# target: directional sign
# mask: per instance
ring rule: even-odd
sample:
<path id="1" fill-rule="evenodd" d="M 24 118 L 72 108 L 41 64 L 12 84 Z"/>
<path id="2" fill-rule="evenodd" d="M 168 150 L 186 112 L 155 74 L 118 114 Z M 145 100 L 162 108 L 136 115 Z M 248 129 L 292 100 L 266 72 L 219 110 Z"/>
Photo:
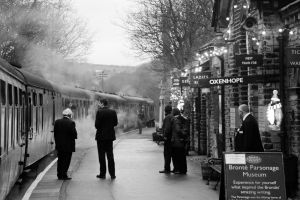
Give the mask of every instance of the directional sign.
<path id="1" fill-rule="evenodd" d="M 300 67 L 300 48 L 286 48 L 286 54 L 287 62 L 287 66 L 290 68 L 296 68 Z"/>
<path id="2" fill-rule="evenodd" d="M 198 87 L 202 88 L 206 88 L 221 85 L 236 85 L 241 84 L 260 83 L 264 83 L 275 82 L 279 81 L 279 75 L 255 75 L 251 76 L 246 76 L 230 77 L 214 78 L 206 79 L 202 79 L 198 80 Z"/>
<path id="3" fill-rule="evenodd" d="M 172 87 L 180 87 L 180 79 L 178 78 L 174 78 L 173 76 L 172 81 Z"/>
<path id="4" fill-rule="evenodd" d="M 190 85 L 188 78 L 189 77 L 180 77 L 180 86 L 183 87 L 189 87 Z"/>
<path id="5" fill-rule="evenodd" d="M 235 55 L 236 65 L 239 67 L 244 67 L 242 66 L 249 67 L 253 67 L 262 66 L 263 64 L 263 55 L 255 54 L 245 54 L 241 55 Z"/>
<path id="6" fill-rule="evenodd" d="M 197 87 L 199 86 L 199 82 L 198 81 L 202 79 L 207 79 L 211 77 L 211 73 L 209 72 L 199 72 L 197 73 L 192 73 L 191 75 L 191 79 L 190 83 L 191 87 Z"/>

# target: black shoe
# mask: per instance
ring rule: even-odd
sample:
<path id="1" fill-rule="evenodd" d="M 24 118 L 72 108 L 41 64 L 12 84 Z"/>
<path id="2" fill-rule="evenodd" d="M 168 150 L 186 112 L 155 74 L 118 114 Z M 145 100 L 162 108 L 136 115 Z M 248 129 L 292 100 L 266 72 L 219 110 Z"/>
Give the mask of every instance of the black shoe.
<path id="1" fill-rule="evenodd" d="M 72 178 L 67 176 L 65 177 L 58 177 L 58 180 L 71 180 Z"/>
<path id="2" fill-rule="evenodd" d="M 111 179 L 116 179 L 116 176 L 111 176 Z"/>
<path id="3" fill-rule="evenodd" d="M 169 170 L 162 170 L 158 172 L 161 173 L 167 173 L 168 174 L 172 172 Z"/>
<path id="4" fill-rule="evenodd" d="M 101 179 L 105 179 L 105 175 L 97 175 L 96 177 Z"/>
<path id="5" fill-rule="evenodd" d="M 181 174 L 182 175 L 187 174 L 187 172 L 174 171 L 173 173 L 176 174 Z"/>

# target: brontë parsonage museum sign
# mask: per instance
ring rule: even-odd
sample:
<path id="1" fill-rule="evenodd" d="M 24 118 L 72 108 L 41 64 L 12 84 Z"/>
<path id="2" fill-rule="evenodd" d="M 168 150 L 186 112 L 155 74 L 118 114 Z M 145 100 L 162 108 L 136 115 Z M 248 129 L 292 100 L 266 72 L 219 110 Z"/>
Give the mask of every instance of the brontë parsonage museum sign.
<path id="1" fill-rule="evenodd" d="M 266 152 L 264 153 L 224 153 L 224 162 L 225 184 L 225 188 L 226 200 L 238 200 L 242 199 L 263 200 L 286 200 L 285 182 L 284 177 L 283 160 L 282 153 L 278 152 Z"/>

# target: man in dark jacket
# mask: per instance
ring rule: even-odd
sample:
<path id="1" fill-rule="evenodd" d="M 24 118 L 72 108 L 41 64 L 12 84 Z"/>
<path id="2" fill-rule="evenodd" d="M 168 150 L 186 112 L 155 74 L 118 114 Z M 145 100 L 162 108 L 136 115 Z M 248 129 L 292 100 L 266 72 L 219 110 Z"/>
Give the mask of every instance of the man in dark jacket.
<path id="1" fill-rule="evenodd" d="M 260 136 L 258 124 L 256 120 L 252 114 L 250 112 L 248 105 L 244 104 L 243 104 L 238 107 L 240 117 L 242 121 L 242 125 L 240 129 L 237 130 L 235 138 L 235 151 L 238 152 L 264 152 L 264 150 Z M 222 165 L 221 174 L 221 182 L 219 196 L 219 200 L 225 200 L 225 180 L 224 169 L 224 165 Z"/>
<path id="2" fill-rule="evenodd" d="M 242 120 L 242 125 L 240 129 L 238 131 L 235 138 L 235 151 L 240 152 L 263 152 L 264 150 L 261 139 L 259 131 L 258 123 L 254 117 L 250 112 L 248 105 L 244 104 L 243 104 L 238 107 L 241 120 Z"/>
<path id="3" fill-rule="evenodd" d="M 164 170 L 158 171 L 161 173 L 169 173 L 171 172 L 170 168 L 172 151 L 171 141 L 172 135 L 171 124 L 172 116 L 171 111 L 172 113 L 172 107 L 171 105 L 167 105 L 165 108 L 165 117 L 163 121 L 162 130 L 163 135 L 164 139 Z"/>
<path id="4" fill-rule="evenodd" d="M 72 153 L 73 152 L 75 152 L 75 139 L 77 139 L 77 134 L 75 122 L 71 120 L 72 115 L 72 111 L 68 108 L 63 111 L 63 118 L 61 119 L 56 120 L 54 126 L 54 136 L 56 147 L 58 159 L 57 164 L 57 176 L 59 180 L 67 180 L 72 179 L 66 175 L 71 161 Z"/>
<path id="5" fill-rule="evenodd" d="M 187 168 L 186 153 L 185 148 L 186 140 L 188 136 L 187 127 L 187 123 L 185 118 L 181 116 L 180 112 L 178 108 L 173 108 L 172 113 L 173 117 L 171 121 L 172 131 L 171 146 L 172 144 L 172 157 L 174 168 L 174 170 L 173 170 L 175 174 L 186 174 L 187 172 Z"/>
<path id="6" fill-rule="evenodd" d="M 106 166 L 105 153 L 107 158 L 108 163 L 108 167 L 109 173 L 112 179 L 116 179 L 115 172 L 115 167 L 113 151 L 113 141 L 116 139 L 114 127 L 117 126 L 118 122 L 117 115 L 115 111 L 111 109 L 108 108 L 108 101 L 105 99 L 101 99 L 100 102 L 100 109 L 98 110 L 96 115 L 95 126 L 97 130 L 95 140 L 96 138 L 97 144 L 99 161 L 100 165 L 100 174 L 96 176 L 99 178 L 105 179 L 106 173 Z"/>

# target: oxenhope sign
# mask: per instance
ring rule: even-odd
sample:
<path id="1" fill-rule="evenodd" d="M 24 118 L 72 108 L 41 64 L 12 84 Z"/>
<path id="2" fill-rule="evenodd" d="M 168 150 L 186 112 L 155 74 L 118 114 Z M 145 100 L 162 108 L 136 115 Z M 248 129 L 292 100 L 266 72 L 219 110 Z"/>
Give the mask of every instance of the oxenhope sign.
<path id="1" fill-rule="evenodd" d="M 243 199 L 268 200 L 286 200 L 285 181 L 283 163 L 283 158 L 282 153 L 278 152 L 250 153 L 245 153 L 241 152 L 237 153 L 224 153 L 225 196 L 226 196 L 226 200 Z"/>
<path id="2" fill-rule="evenodd" d="M 286 55 L 287 61 L 286 59 L 287 65 L 290 68 L 296 68 L 300 67 L 300 48 L 286 48 Z"/>
<path id="3" fill-rule="evenodd" d="M 267 75 L 269 76 L 263 75 L 255 75 L 251 76 L 247 76 L 231 77 L 211 78 L 209 79 L 204 79 L 198 80 L 198 87 L 205 88 L 205 87 L 209 87 L 221 85 L 226 85 L 243 84 L 256 83 L 275 82 L 279 80 L 279 76 L 277 75 Z"/>

